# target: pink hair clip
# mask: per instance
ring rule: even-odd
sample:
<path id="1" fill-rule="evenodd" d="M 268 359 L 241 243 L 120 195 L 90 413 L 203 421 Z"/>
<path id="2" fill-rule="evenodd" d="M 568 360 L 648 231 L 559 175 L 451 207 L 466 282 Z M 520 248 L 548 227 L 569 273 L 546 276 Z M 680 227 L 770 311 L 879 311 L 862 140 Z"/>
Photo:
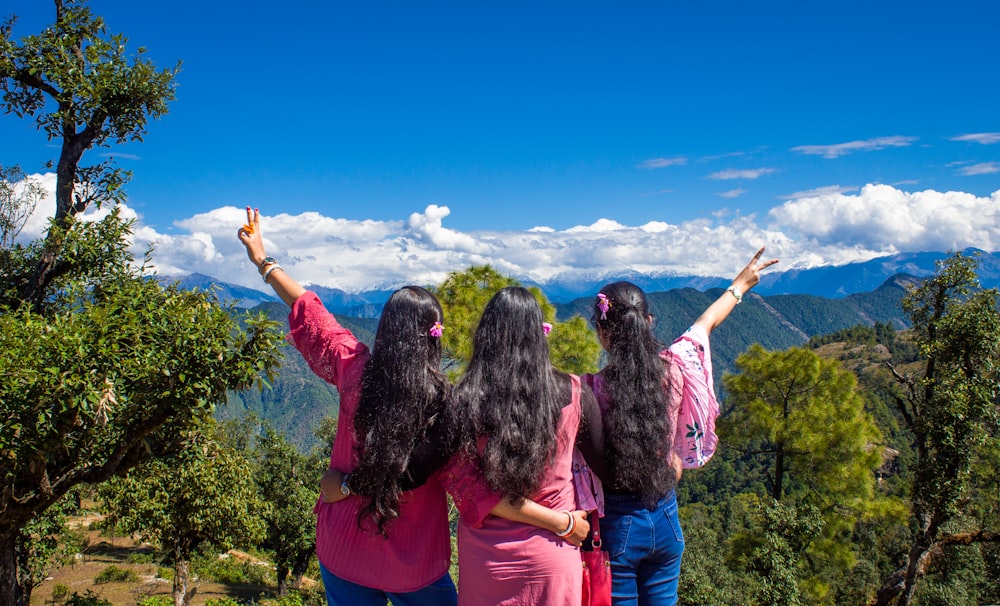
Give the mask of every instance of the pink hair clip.
<path id="1" fill-rule="evenodd" d="M 444 325 L 439 321 L 434 323 L 434 325 L 430 328 L 429 333 L 431 337 L 439 338 L 443 335 Z"/>
<path id="2" fill-rule="evenodd" d="M 553 326 L 551 323 L 543 322 L 542 326 L 545 335 L 548 336 Z"/>
<path id="3" fill-rule="evenodd" d="M 603 293 L 598 293 L 597 297 L 598 301 L 597 307 L 601 310 L 601 319 L 605 321 L 607 311 L 612 307 L 611 303 L 607 296 Z"/>

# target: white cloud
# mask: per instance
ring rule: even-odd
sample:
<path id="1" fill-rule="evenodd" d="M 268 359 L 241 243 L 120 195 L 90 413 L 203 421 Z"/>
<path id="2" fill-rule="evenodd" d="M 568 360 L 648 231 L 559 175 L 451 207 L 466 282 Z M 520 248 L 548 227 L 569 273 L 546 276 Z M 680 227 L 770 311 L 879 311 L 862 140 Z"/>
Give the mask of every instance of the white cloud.
<path id="1" fill-rule="evenodd" d="M 683 157 L 676 157 L 672 158 L 655 158 L 646 160 L 638 165 L 638 168 L 647 169 L 654 169 L 687 164 L 687 159 Z"/>
<path id="2" fill-rule="evenodd" d="M 849 191 L 856 191 L 858 188 L 854 186 L 845 186 L 834 185 L 830 186 L 825 186 L 781 196 L 780 199 L 792 199 L 805 198 L 845 193 Z"/>
<path id="3" fill-rule="evenodd" d="M 989 174 L 1000 173 L 1000 162 L 986 162 L 963 167 L 958 172 L 962 175 L 967 176 Z"/>
<path id="4" fill-rule="evenodd" d="M 879 137 L 866 140 L 858 140 L 844 143 L 829 145 L 805 145 L 792 148 L 792 150 L 808 155 L 818 155 L 832 159 L 851 153 L 859 151 L 874 151 L 892 147 L 906 147 L 917 141 L 918 137 L 900 136 L 891 136 L 887 137 Z"/>
<path id="5" fill-rule="evenodd" d="M 684 275 L 731 276 L 740 270 L 757 247 L 767 246 L 767 256 L 781 258 L 781 269 L 843 264 L 897 252 L 959 249 L 971 246 L 993 251 L 1000 250 L 1000 190 L 987 197 L 960 192 L 906 192 L 888 185 L 868 185 L 852 195 L 835 186 L 802 192 L 770 210 L 764 220 L 734 212 L 716 212 L 711 217 L 677 224 L 654 220 L 635 227 L 605 217 L 591 224 L 559 229 L 544 226 L 514 231 L 458 231 L 445 226 L 451 210 L 434 204 L 402 221 L 358 221 L 328 217 L 317 213 L 262 215 L 261 228 L 268 253 L 277 258 L 290 274 L 303 283 L 335 287 L 354 292 L 409 283 L 436 284 L 450 272 L 487 262 L 506 274 L 543 283 L 555 277 L 630 270 L 647 273 L 672 273 Z M 153 259 L 159 273 L 171 276 L 195 271 L 229 282 L 267 291 L 235 234 L 246 219 L 245 210 L 227 205 L 175 222 L 169 235 L 148 226 L 127 206 L 122 211 L 137 219 L 133 249 L 140 258 L 149 243 L 155 244 Z M 39 209 L 31 225 L 42 225 L 54 206 Z M 55 178 L 38 175 L 51 191 Z M 88 217 L 108 212 L 107 208 Z"/>
<path id="6" fill-rule="evenodd" d="M 736 198 L 746 193 L 747 193 L 747 189 L 739 188 L 734 189 L 719 193 L 718 194 L 720 197 L 728 199 Z"/>
<path id="7" fill-rule="evenodd" d="M 953 141 L 961 141 L 974 142 L 982 144 L 991 144 L 1000 143 L 1000 132 L 989 132 L 987 133 L 976 133 L 959 135 L 949 138 Z"/>
<path id="8" fill-rule="evenodd" d="M 865 185 L 857 195 L 830 193 L 798 198 L 771 210 L 769 215 L 776 227 L 799 240 L 813 241 L 823 247 L 839 247 L 883 253 L 906 251 L 941 251 L 972 246 L 992 251 L 1000 248 L 1000 190 L 987 197 L 978 197 L 970 193 L 926 191 L 909 193 L 886 185 Z"/>
<path id="9" fill-rule="evenodd" d="M 748 179 L 753 180 L 765 175 L 774 173 L 776 169 L 770 168 L 760 168 L 758 169 L 728 169 L 710 174 L 708 178 L 716 180 Z"/>

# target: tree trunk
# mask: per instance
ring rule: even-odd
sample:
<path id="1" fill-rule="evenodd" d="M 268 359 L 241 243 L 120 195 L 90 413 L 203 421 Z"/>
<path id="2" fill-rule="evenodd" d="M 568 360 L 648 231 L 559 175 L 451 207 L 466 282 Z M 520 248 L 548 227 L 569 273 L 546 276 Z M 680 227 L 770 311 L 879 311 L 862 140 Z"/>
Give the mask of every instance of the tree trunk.
<path id="1" fill-rule="evenodd" d="M 28 603 L 22 595 L 17 580 L 17 569 L 15 553 L 16 534 L 5 534 L 0 537 L 0 606 L 24 606 Z"/>
<path id="2" fill-rule="evenodd" d="M 772 491 L 772 496 L 774 500 L 780 502 L 782 498 L 783 494 L 784 457 L 785 453 L 784 452 L 783 445 L 778 444 L 776 449 L 774 479 L 774 483 Z"/>
<path id="3" fill-rule="evenodd" d="M 278 594 L 279 597 L 284 597 L 287 593 L 288 585 L 287 581 L 289 571 L 286 565 L 283 564 L 276 567 L 276 571 Z"/>
<path id="4" fill-rule="evenodd" d="M 197 592 L 197 586 L 190 588 L 190 563 L 189 554 L 185 553 L 182 548 L 175 546 L 174 551 L 174 569 L 173 596 L 174 606 L 188 606 Z"/>
<path id="5" fill-rule="evenodd" d="M 304 575 L 312 558 L 314 551 L 310 551 L 305 554 L 305 556 L 298 559 L 293 566 L 291 574 L 292 580 L 290 585 L 292 589 L 299 590 L 301 589 L 302 581 Z"/>

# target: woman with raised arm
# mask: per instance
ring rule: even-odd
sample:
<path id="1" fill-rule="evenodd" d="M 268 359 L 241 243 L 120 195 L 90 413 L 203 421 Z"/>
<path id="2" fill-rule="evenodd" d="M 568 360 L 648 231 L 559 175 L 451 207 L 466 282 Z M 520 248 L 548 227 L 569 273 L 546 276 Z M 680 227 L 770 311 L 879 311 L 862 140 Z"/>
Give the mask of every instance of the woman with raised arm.
<path id="1" fill-rule="evenodd" d="M 350 472 L 350 485 L 364 492 L 366 499 L 353 498 L 330 504 L 321 498 L 317 505 L 317 551 L 328 603 L 334 605 L 422 605 L 456 604 L 456 588 L 449 575 L 450 545 L 447 501 L 444 490 L 435 476 L 404 496 L 400 479 L 411 463 L 411 453 L 421 444 L 444 444 L 440 437 L 442 415 L 450 387 L 440 370 L 442 310 L 434 295 L 419 286 L 406 286 L 396 291 L 385 305 L 371 351 L 327 311 L 314 292 L 307 291 L 266 254 L 261 233 L 259 210 L 247 208 L 247 223 L 237 234 L 264 280 L 289 307 L 290 339 L 317 375 L 336 386 L 340 395 L 340 410 L 330 466 Z M 339 489 L 346 493 L 350 490 L 346 482 Z"/>
<path id="2" fill-rule="evenodd" d="M 681 476 L 681 460 L 674 446 L 680 431 L 677 421 L 683 387 L 683 376 L 664 347 L 653 334 L 654 318 L 650 313 L 644 291 L 630 282 L 618 282 L 605 285 L 594 300 L 593 319 L 600 341 L 607 354 L 608 364 L 596 375 L 584 376 L 598 400 L 604 425 L 606 474 L 604 480 L 605 516 L 602 520 L 604 545 L 611 555 L 613 604 L 620 605 L 676 605 L 677 591 L 684 541 L 678 518 L 675 487 Z M 760 281 L 760 271 L 778 261 L 758 262 L 764 252 L 761 247 L 731 285 L 696 321 L 684 335 L 700 344 L 708 357 L 708 335 L 730 314 L 746 292 Z"/>
<path id="3" fill-rule="evenodd" d="M 601 460 L 603 439 L 597 405 L 590 390 L 582 385 L 578 377 L 557 371 L 550 362 L 542 311 L 532 293 L 521 287 L 506 287 L 495 294 L 484 310 L 474 337 L 472 357 L 448 404 L 448 423 L 460 450 L 443 472 L 443 480 L 461 514 L 458 533 L 459 603 L 465 605 L 577 606 L 581 603 L 582 565 L 578 549 L 549 532 L 488 514 L 503 494 L 504 501 L 537 503 L 551 511 L 562 511 L 569 524 L 565 532 L 572 531 L 576 496 L 572 479 L 571 458 L 576 443 L 588 460 Z M 486 488 L 467 480 L 480 475 Z"/>

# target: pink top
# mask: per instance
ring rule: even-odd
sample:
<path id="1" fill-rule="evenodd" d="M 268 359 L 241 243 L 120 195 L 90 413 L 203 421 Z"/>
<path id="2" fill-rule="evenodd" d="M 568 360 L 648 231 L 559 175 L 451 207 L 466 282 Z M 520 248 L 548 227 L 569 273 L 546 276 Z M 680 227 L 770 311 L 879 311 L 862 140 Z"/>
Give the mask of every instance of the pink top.
<path id="1" fill-rule="evenodd" d="M 550 531 L 489 515 L 489 511 L 501 498 L 485 488 L 468 457 L 456 456 L 442 471 L 443 481 L 454 499 L 461 516 L 458 535 L 459 573 L 459 605 L 577 606 L 581 603 L 582 568 L 579 550 Z M 558 430 L 556 456 L 553 464 L 544 473 L 540 488 L 529 498 L 554 510 L 574 510 L 576 497 L 572 479 L 571 461 L 581 415 L 579 378 L 571 375 L 572 401 L 562 409 Z"/>
<path id="2" fill-rule="evenodd" d="M 425 587 L 447 573 L 450 563 L 450 545 L 447 504 L 444 490 L 435 474 L 420 488 L 404 493 L 400 505 L 400 517 L 388 523 L 386 539 L 374 531 L 374 523 L 365 524 L 366 530 L 359 529 L 357 516 L 362 503 L 360 498 L 354 495 L 336 503 L 325 503 L 320 499 L 314 510 L 317 515 L 317 554 L 321 563 L 335 575 L 350 582 L 391 592 L 409 592 Z M 354 471 L 358 462 L 355 449 L 358 444 L 354 429 L 354 416 L 359 403 L 362 372 L 370 354 L 367 346 L 360 342 L 327 311 L 315 293 L 307 291 L 294 302 L 289 315 L 290 333 L 288 338 L 302 354 L 312 370 L 320 377 L 336 386 L 340 395 L 340 410 L 330 466 L 345 472 Z"/>

